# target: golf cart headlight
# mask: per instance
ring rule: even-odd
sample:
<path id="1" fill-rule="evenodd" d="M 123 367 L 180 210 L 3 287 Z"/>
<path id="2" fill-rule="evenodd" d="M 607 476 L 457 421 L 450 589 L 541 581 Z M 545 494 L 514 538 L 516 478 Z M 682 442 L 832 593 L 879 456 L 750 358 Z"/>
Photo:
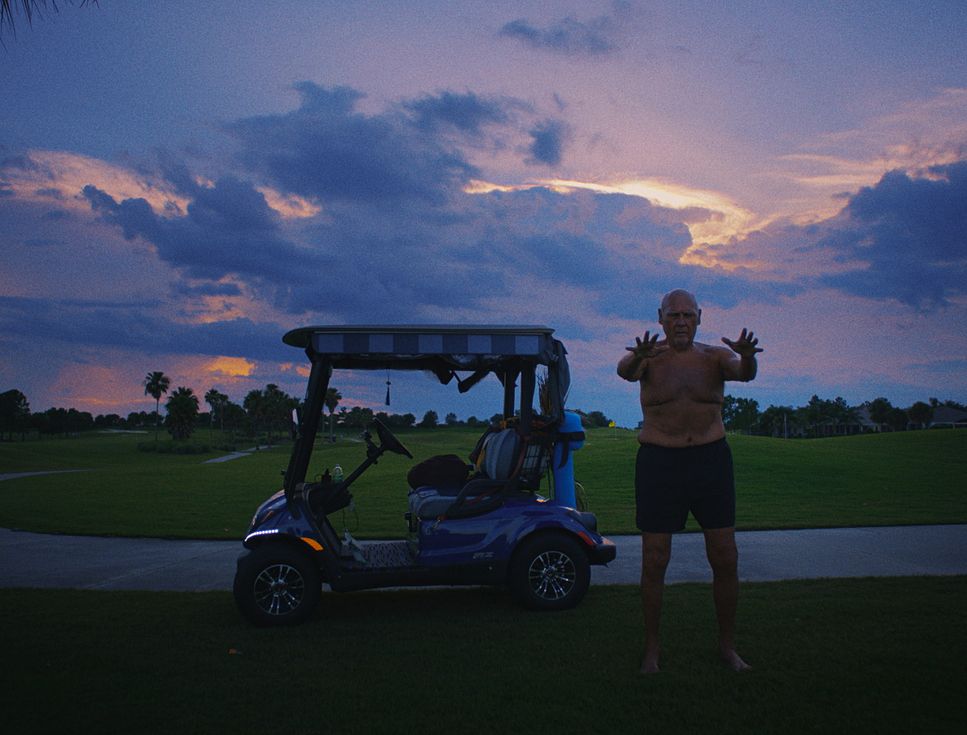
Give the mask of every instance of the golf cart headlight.
<path id="1" fill-rule="evenodd" d="M 276 534 L 280 533 L 279 529 L 268 529 L 270 530 L 257 531 L 250 533 L 244 538 L 243 543 L 247 542 L 251 539 L 256 537 L 269 535 Z"/>

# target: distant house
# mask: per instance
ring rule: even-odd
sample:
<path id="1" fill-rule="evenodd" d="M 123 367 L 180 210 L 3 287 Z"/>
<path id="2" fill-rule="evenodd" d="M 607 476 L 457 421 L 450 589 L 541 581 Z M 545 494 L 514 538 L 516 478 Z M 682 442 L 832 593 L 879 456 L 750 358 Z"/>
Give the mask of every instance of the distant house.
<path id="1" fill-rule="evenodd" d="M 851 418 L 845 421 L 830 419 L 810 426 L 812 436 L 821 437 L 847 436 L 884 430 L 889 430 L 888 426 L 877 424 L 870 420 L 868 409 L 864 405 L 853 410 L 853 414 Z"/>
<path id="2" fill-rule="evenodd" d="M 877 423 L 872 420 L 868 405 L 861 405 L 856 410 L 856 414 L 857 422 L 861 428 L 860 433 L 887 431 L 891 430 L 889 425 Z"/>
<path id="3" fill-rule="evenodd" d="M 928 428 L 967 428 L 967 411 L 947 406 L 936 406 L 931 420 L 928 425 Z"/>

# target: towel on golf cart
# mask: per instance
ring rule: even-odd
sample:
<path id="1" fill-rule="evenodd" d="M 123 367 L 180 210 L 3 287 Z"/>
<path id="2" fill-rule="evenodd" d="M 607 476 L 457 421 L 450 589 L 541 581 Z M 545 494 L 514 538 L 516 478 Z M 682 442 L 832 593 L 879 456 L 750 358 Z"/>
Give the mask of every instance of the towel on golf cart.
<path id="1" fill-rule="evenodd" d="M 407 482 L 413 490 L 423 487 L 432 487 L 441 492 L 456 495 L 466 483 L 474 467 L 455 454 L 433 456 L 414 466 L 407 474 Z"/>

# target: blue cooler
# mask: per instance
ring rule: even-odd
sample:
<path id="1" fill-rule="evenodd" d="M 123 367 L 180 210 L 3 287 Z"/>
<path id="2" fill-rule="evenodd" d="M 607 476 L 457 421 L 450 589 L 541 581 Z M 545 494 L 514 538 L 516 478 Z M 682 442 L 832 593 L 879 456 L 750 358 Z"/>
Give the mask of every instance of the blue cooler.
<path id="1" fill-rule="evenodd" d="M 559 436 L 554 446 L 552 468 L 554 480 L 554 497 L 553 502 L 558 505 L 574 508 L 577 507 L 572 452 L 584 447 L 584 434 L 579 414 L 565 411 L 558 429 Z"/>

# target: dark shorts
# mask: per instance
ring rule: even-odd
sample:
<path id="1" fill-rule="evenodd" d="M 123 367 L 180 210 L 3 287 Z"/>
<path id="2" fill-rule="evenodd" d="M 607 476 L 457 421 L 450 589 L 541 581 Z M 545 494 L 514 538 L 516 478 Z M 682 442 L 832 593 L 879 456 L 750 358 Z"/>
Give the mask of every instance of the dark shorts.
<path id="1" fill-rule="evenodd" d="M 689 510 L 704 530 L 735 526 L 735 494 L 732 455 L 725 438 L 711 443 L 692 447 L 670 448 L 649 444 L 641 445 L 637 454 L 635 480 L 636 494 L 636 519 L 638 528 L 644 532 L 671 533 L 684 529 Z"/>

